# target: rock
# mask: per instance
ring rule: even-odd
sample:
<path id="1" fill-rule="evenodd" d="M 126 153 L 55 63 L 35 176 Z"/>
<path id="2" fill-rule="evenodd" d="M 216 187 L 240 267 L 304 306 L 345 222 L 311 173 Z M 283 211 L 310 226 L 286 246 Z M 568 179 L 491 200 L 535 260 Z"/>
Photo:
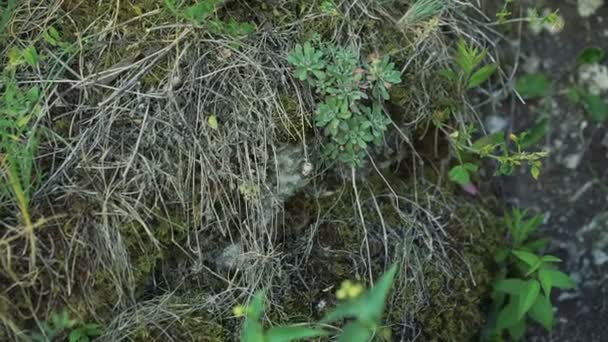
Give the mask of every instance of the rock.
<path id="1" fill-rule="evenodd" d="M 491 115 L 486 118 L 485 122 L 485 126 L 489 133 L 491 134 L 503 131 L 505 130 L 508 124 L 507 120 L 497 115 Z"/>
<path id="2" fill-rule="evenodd" d="M 591 246 L 590 254 L 591 254 L 593 264 L 598 267 L 608 263 L 608 212 L 604 212 L 594 217 L 591 222 L 578 231 L 576 235 L 579 241 L 590 242 Z"/>
<path id="3" fill-rule="evenodd" d="M 608 92 L 608 66 L 597 64 L 593 64 L 583 65 L 579 68 L 578 73 L 580 83 L 582 84 L 589 93 L 595 95 L 599 95 L 605 92 Z"/>
<path id="4" fill-rule="evenodd" d="M 581 152 L 579 153 L 574 153 L 569 155 L 564 158 L 564 164 L 568 169 L 573 170 L 577 169 L 581 162 L 583 157 L 583 153 Z"/>
<path id="5" fill-rule="evenodd" d="M 243 268 L 246 264 L 248 259 L 244 253 L 243 254 L 243 249 L 240 243 L 235 243 L 230 245 L 229 245 L 223 249 L 220 255 L 215 258 L 215 262 L 217 269 L 222 270 L 229 270 L 239 268 Z"/>
<path id="6" fill-rule="evenodd" d="M 589 17 L 593 15 L 604 3 L 604 0 L 578 0 L 577 8 L 578 12 L 581 17 Z"/>

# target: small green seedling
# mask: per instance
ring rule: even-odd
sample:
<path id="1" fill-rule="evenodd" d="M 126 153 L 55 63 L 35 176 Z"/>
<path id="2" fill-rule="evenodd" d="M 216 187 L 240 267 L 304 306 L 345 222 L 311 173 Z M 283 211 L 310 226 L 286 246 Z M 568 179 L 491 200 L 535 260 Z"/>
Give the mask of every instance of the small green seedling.
<path id="1" fill-rule="evenodd" d="M 552 330 L 554 323 L 554 315 L 550 297 L 553 288 L 568 289 L 574 288 L 575 284 L 570 277 L 557 269 L 557 264 L 562 261 L 555 256 L 542 253 L 548 243 L 545 239 L 531 238 L 545 218 L 542 214 L 526 219 L 525 214 L 518 209 L 513 209 L 512 214 L 505 215 L 505 223 L 509 231 L 511 242 L 510 247 L 500 250 L 494 258 L 500 267 L 500 274 L 494 283 L 494 287 L 492 308 L 493 312 L 490 326 L 485 335 L 486 339 L 501 337 L 506 332 L 516 341 L 522 339 L 525 333 L 528 319 L 538 323 L 547 330 Z"/>
<path id="2" fill-rule="evenodd" d="M 66 341 L 65 337 L 67 336 L 67 342 L 87 342 L 96 337 L 101 335 L 101 329 L 98 324 L 88 323 L 83 323 L 69 317 L 68 313 L 65 310 L 58 313 L 52 314 L 49 322 L 42 322 L 41 324 L 43 332 L 37 333 L 32 333 L 30 337 L 34 342 L 43 342 Z"/>
<path id="3" fill-rule="evenodd" d="M 470 44 L 467 44 L 462 38 L 457 45 L 457 53 L 455 57 L 455 61 L 458 66 L 458 70 L 448 69 L 444 69 L 440 71 L 440 74 L 449 80 L 455 82 L 464 82 L 467 89 L 472 89 L 478 87 L 489 79 L 497 70 L 497 65 L 494 63 L 487 64 L 480 66 L 486 57 L 487 55 L 487 50 L 480 50 L 476 47 Z"/>
<path id="4" fill-rule="evenodd" d="M 164 0 L 165 6 L 168 9 L 178 18 L 186 21 L 194 25 L 203 27 L 211 32 L 219 34 L 225 34 L 234 37 L 239 37 L 248 35 L 255 32 L 255 26 L 250 23 L 244 23 L 231 19 L 225 21 L 218 19 L 215 15 L 218 10 L 227 0 L 201 0 L 190 6 L 182 7 L 177 0 Z"/>

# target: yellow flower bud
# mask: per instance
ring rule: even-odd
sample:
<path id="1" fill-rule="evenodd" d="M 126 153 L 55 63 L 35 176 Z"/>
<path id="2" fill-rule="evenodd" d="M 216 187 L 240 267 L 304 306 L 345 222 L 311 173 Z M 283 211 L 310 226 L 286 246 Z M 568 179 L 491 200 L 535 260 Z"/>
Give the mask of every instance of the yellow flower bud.
<path id="1" fill-rule="evenodd" d="M 245 315 L 247 311 L 246 307 L 245 307 L 241 305 L 238 305 L 233 308 L 233 313 L 235 317 L 241 317 Z"/>
<path id="2" fill-rule="evenodd" d="M 336 293 L 336 295 L 337 299 L 342 300 L 346 299 L 347 297 L 347 290 L 343 288 L 340 288 Z"/>
<path id="3" fill-rule="evenodd" d="M 348 288 L 347 291 L 348 297 L 352 299 L 353 298 L 357 298 L 363 291 L 363 286 L 360 284 L 355 284 Z"/>

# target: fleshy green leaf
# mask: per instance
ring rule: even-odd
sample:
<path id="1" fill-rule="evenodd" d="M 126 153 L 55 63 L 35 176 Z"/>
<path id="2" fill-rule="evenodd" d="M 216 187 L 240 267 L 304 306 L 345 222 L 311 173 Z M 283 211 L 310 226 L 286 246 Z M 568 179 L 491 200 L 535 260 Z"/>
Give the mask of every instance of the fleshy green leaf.
<path id="1" fill-rule="evenodd" d="M 597 122 L 604 122 L 608 117 L 608 103 L 604 100 L 598 95 L 587 95 L 583 98 L 586 110 L 589 114 L 592 119 Z"/>
<path id="2" fill-rule="evenodd" d="M 578 56 L 577 61 L 579 65 L 601 63 L 604 58 L 605 54 L 603 50 L 601 48 L 597 47 L 588 47 Z"/>
<path id="3" fill-rule="evenodd" d="M 319 329 L 315 329 L 301 326 L 286 326 L 284 327 L 275 327 L 268 330 L 265 341 L 270 342 L 287 342 L 302 339 L 315 337 L 327 335 L 325 331 Z"/>
<path id="4" fill-rule="evenodd" d="M 550 82 L 543 74 L 537 73 L 535 74 L 531 74 L 525 75 L 517 79 L 515 88 L 520 95 L 525 99 L 529 99 L 539 97 L 543 97 L 548 95 L 550 91 Z"/>
<path id="5" fill-rule="evenodd" d="M 471 89 L 477 87 L 486 81 L 496 72 L 497 68 L 497 64 L 489 64 L 484 66 L 478 70 L 473 74 L 469 80 L 468 84 L 468 88 Z"/>
<path id="6" fill-rule="evenodd" d="M 30 46 L 23 50 L 23 56 L 25 60 L 30 66 L 35 68 L 38 64 L 39 58 L 36 48 L 34 46 Z"/>
<path id="7" fill-rule="evenodd" d="M 80 329 L 75 329 L 71 331 L 68 337 L 69 342 L 77 342 L 81 341 L 82 338 L 85 337 L 85 336 L 82 330 Z"/>
<path id="8" fill-rule="evenodd" d="M 210 115 L 208 118 L 208 125 L 214 130 L 218 130 L 219 126 L 217 118 L 215 115 Z"/>
<path id="9" fill-rule="evenodd" d="M 535 302 L 528 312 L 529 317 L 540 324 L 549 331 L 552 330 L 554 319 L 553 307 L 549 300 L 547 296 L 542 294 L 537 297 Z"/>

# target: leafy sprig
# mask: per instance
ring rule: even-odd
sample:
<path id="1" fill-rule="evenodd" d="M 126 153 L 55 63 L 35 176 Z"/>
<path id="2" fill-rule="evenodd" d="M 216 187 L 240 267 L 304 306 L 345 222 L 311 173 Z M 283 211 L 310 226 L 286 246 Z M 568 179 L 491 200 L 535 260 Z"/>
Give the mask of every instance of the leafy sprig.
<path id="1" fill-rule="evenodd" d="M 552 330 L 554 323 L 554 315 L 550 297 L 553 288 L 566 289 L 573 289 L 576 285 L 568 275 L 558 270 L 556 265 L 562 261 L 558 257 L 542 253 L 549 241 L 542 239 L 535 239 L 531 238 L 543 221 L 544 215 L 537 215 L 525 220 L 525 213 L 517 209 L 513 209 L 512 213 L 505 215 L 505 222 L 511 237 L 511 246 L 501 250 L 494 256 L 501 269 L 501 273 L 494 283 L 493 304 L 493 319 L 490 323 L 490 328 L 487 332 L 487 338 L 502 336 L 507 331 L 513 340 L 519 340 L 524 336 L 528 318 L 536 322 L 548 330 Z"/>

